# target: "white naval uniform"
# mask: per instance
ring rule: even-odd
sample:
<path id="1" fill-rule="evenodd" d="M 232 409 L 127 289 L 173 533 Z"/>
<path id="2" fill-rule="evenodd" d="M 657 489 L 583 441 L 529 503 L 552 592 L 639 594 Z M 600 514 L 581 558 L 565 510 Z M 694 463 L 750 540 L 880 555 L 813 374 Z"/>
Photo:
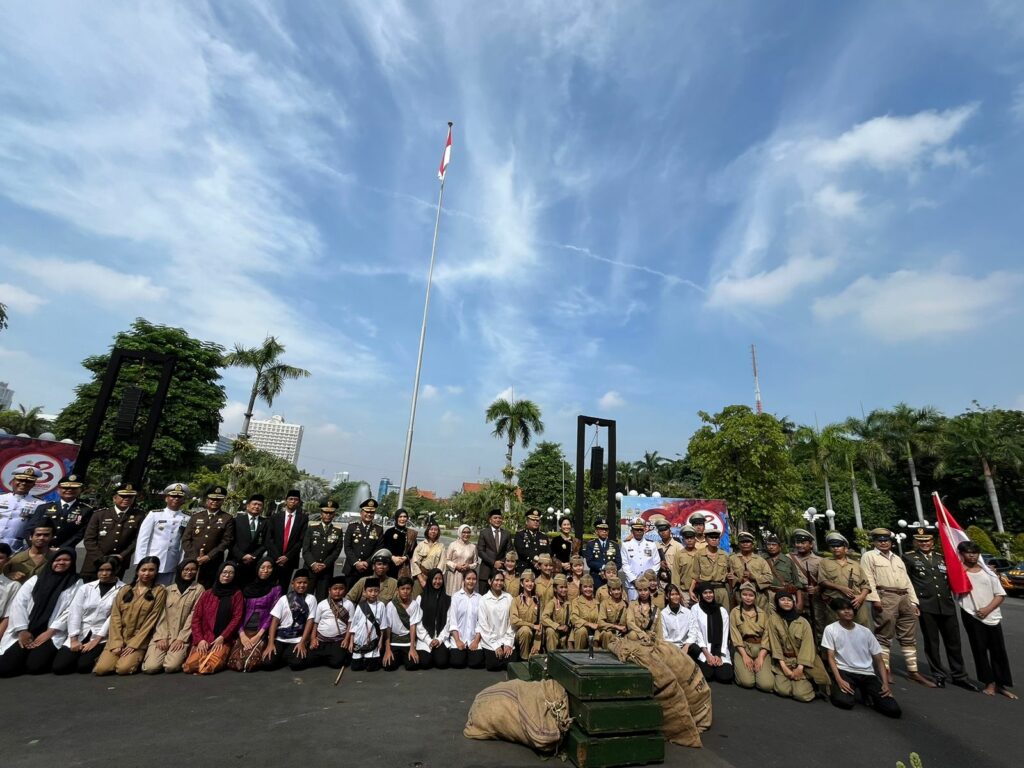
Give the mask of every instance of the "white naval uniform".
<path id="1" fill-rule="evenodd" d="M 36 508 L 44 502 L 30 495 L 20 495 L 11 492 L 0 495 L 0 542 L 7 543 L 15 553 L 25 549 L 27 545 L 25 541 L 27 534 L 24 529 L 27 522 L 32 516 Z"/>
<path id="2" fill-rule="evenodd" d="M 635 601 L 638 596 L 633 582 L 648 570 L 653 570 L 656 574 L 660 566 L 660 556 L 657 544 L 646 540 L 637 540 L 633 539 L 622 544 L 622 562 L 623 572 L 627 581 L 630 601 Z"/>
<path id="3" fill-rule="evenodd" d="M 70 647 L 72 636 L 83 644 L 97 636 L 107 639 L 109 632 L 109 625 L 114 599 L 124 584 L 119 578 L 115 585 L 111 586 L 104 596 L 100 594 L 100 581 L 94 581 L 83 585 L 78 589 L 70 606 L 67 628 L 67 636 L 62 647 Z"/>
<path id="4" fill-rule="evenodd" d="M 165 508 L 161 510 L 152 510 L 144 518 L 139 529 L 133 560 L 133 565 L 138 565 L 142 558 L 148 556 L 157 556 L 160 560 L 160 570 L 157 583 L 168 585 L 173 581 L 175 571 L 181 559 L 182 550 L 181 539 L 189 520 L 189 516 L 183 512 Z"/>
<path id="5" fill-rule="evenodd" d="M 0 656 L 18 640 L 20 632 L 27 630 L 34 602 L 32 594 L 39 576 L 31 576 L 20 588 L 11 605 L 8 627 L 0 643 Z M 51 640 L 56 648 L 60 648 L 67 639 L 67 630 L 71 604 L 75 595 L 84 582 L 80 580 L 60 594 L 53 612 L 47 624 L 48 629 L 54 630 Z"/>

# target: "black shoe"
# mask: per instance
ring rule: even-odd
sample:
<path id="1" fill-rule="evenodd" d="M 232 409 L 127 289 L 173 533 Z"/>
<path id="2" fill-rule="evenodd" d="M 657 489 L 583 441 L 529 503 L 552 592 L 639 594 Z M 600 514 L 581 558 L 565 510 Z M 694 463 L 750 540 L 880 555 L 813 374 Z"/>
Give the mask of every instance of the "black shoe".
<path id="1" fill-rule="evenodd" d="M 946 688 L 946 682 L 944 678 L 940 677 L 935 677 L 934 680 L 935 683 L 938 688 Z"/>
<path id="2" fill-rule="evenodd" d="M 982 690 L 982 686 L 970 679 L 965 677 L 965 678 L 952 679 L 952 684 L 972 692 L 979 692 Z"/>

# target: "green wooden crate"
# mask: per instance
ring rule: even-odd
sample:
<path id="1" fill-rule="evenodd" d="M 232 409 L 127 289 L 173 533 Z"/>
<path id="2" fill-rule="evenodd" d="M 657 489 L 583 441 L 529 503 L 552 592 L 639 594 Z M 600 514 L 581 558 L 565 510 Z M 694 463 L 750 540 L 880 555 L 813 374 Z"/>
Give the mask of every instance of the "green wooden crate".
<path id="1" fill-rule="evenodd" d="M 589 735 L 617 734 L 651 732 L 660 732 L 662 724 L 662 709 L 660 704 L 654 700 L 586 701 L 569 696 L 569 711 L 574 723 Z"/>
<path id="2" fill-rule="evenodd" d="M 550 678 L 547 669 L 547 656 L 542 654 L 535 654 L 529 659 L 530 679 L 536 681 Z"/>
<path id="3" fill-rule="evenodd" d="M 587 651 L 556 651 L 548 654 L 547 674 L 564 687 L 570 695 L 582 700 L 621 699 L 638 699 L 651 698 L 653 694 L 653 680 L 649 671 L 638 665 L 623 663 L 609 652 L 597 652 L 592 659 Z"/>
<path id="4" fill-rule="evenodd" d="M 512 662 L 507 665 L 506 670 L 507 680 L 523 680 L 528 681 L 532 680 L 529 664 L 525 662 Z"/>
<path id="5" fill-rule="evenodd" d="M 590 736 L 574 725 L 567 734 L 565 742 L 565 751 L 569 759 L 579 768 L 606 768 L 664 762 L 665 740 L 661 734 L 642 734 L 627 736 Z"/>

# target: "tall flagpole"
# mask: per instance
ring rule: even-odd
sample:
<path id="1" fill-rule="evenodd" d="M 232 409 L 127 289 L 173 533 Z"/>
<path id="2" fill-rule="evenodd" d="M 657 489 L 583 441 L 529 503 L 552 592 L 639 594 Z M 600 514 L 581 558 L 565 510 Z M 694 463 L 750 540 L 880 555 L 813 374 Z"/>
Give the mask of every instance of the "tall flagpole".
<path id="1" fill-rule="evenodd" d="M 399 491 L 398 508 L 403 508 L 411 453 L 424 347 L 428 316 L 432 275 L 435 261 L 440 217 L 442 208 L 447 163 L 450 156 L 452 122 L 448 122 L 449 132 L 440 172 L 440 186 L 426 290 L 417 361 L 406 442 L 405 446 L 401 482 Z"/>

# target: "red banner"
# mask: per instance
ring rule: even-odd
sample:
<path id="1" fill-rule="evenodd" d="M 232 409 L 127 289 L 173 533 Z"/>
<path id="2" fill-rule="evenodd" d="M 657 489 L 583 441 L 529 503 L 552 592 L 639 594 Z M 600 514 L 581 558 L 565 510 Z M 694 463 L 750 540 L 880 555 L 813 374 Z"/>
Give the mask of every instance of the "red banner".
<path id="1" fill-rule="evenodd" d="M 0 435 L 0 492 L 9 492 L 11 488 L 11 478 L 20 467 L 31 466 L 35 468 L 42 474 L 30 494 L 36 498 L 51 500 L 57 498 L 56 489 L 58 482 L 71 471 L 79 451 L 79 446 L 75 444 L 6 435 Z"/>

